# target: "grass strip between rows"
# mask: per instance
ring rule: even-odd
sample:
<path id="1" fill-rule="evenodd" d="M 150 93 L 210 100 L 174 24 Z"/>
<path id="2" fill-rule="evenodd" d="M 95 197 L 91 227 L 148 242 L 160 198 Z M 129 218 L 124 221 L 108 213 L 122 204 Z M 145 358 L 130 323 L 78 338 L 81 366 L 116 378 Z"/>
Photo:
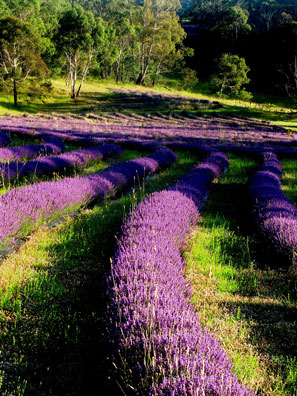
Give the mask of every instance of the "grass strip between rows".
<path id="1" fill-rule="evenodd" d="M 159 395 L 195 395 L 199 394 L 228 395 L 254 395 L 253 391 L 241 385 L 232 371 L 232 364 L 215 336 L 211 335 L 207 329 L 203 330 L 193 307 L 189 301 L 191 293 L 189 286 L 183 276 L 183 264 L 180 251 L 191 228 L 196 224 L 201 206 L 206 196 L 208 184 L 215 178 L 219 177 L 229 163 L 224 153 L 214 152 L 198 166 L 181 178 L 177 184 L 168 190 L 153 194 L 137 206 L 128 217 L 122 228 L 122 233 L 115 256 L 109 283 L 111 301 L 109 307 L 108 322 L 110 326 L 110 337 L 114 352 L 114 358 L 117 363 L 119 379 L 124 390 L 132 388 L 136 394 Z"/>
<path id="2" fill-rule="evenodd" d="M 286 263 L 275 258 L 275 254 L 271 252 L 258 236 L 251 215 L 251 208 L 249 204 L 248 185 L 249 178 L 259 169 L 260 159 L 254 156 L 229 154 L 230 169 L 215 185 L 199 220 L 199 226 L 192 234 L 185 256 L 187 264 L 187 275 L 193 286 L 194 293 L 193 300 L 202 324 L 217 334 L 232 359 L 238 377 L 242 383 L 252 388 L 260 395 L 264 393 L 273 396 L 293 396 L 297 386 L 296 329 L 296 281 L 288 271 Z M 293 188 L 296 184 L 296 161 L 281 159 L 284 166 L 283 190 L 296 203 L 296 192 Z"/>
<path id="3" fill-rule="evenodd" d="M 92 394 L 100 381 L 100 389 L 117 396 L 117 388 L 108 375 L 109 362 L 106 358 L 105 341 L 102 335 L 102 318 L 105 312 L 105 286 L 102 282 L 105 270 L 109 268 L 109 258 L 113 254 L 116 241 L 114 236 L 118 231 L 126 212 L 149 193 L 166 188 L 192 167 L 197 161 L 197 157 L 179 152 L 179 161 L 167 170 L 155 176 L 139 189 L 134 190 L 128 195 L 113 201 L 107 201 L 90 209 L 84 209 L 77 217 L 69 219 L 55 228 L 40 227 L 20 249 L 18 253 L 12 255 L 2 262 L 0 269 L 1 297 L 0 333 L 1 355 L 1 395 L 35 395 L 52 394 L 59 395 L 74 394 L 79 395 Z M 127 159 L 141 155 L 141 153 L 127 150 L 124 155 Z"/>

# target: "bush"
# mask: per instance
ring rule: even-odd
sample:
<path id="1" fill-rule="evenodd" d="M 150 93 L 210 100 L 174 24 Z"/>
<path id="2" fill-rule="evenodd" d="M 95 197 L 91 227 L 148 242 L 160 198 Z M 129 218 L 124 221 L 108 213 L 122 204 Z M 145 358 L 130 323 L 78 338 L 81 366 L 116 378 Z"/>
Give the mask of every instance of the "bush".
<path id="1" fill-rule="evenodd" d="M 236 55 L 227 54 L 223 54 L 217 61 L 217 69 L 216 73 L 212 76 L 211 80 L 219 91 L 218 93 L 221 97 L 224 93 L 230 96 L 239 95 L 243 95 L 247 100 L 248 92 L 242 89 L 243 85 L 248 84 L 250 80 L 247 75 L 250 69 L 245 63 L 245 59 L 240 57 Z"/>

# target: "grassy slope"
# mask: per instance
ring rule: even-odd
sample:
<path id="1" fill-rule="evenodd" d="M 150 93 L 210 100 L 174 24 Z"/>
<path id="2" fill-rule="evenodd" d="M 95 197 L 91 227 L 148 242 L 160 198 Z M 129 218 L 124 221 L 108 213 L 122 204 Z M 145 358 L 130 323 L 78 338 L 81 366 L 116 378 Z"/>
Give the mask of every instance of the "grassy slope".
<path id="1" fill-rule="evenodd" d="M 200 159 L 184 153 L 179 153 L 179 163 L 174 165 L 168 170 L 150 180 L 143 188 L 136 190 L 113 201 L 108 201 L 91 209 L 82 210 L 78 217 L 69 219 L 54 228 L 40 227 L 16 253 L 8 257 L 0 268 L 0 298 L 1 304 L 0 327 L 0 344 L 4 346 L 1 353 L 2 367 L 2 383 L 1 394 L 6 395 L 52 395 L 97 395 L 99 386 L 102 394 L 117 394 L 116 386 L 112 381 L 108 382 L 106 347 L 102 338 L 105 307 L 104 285 L 105 273 L 110 266 L 109 258 L 113 255 L 116 241 L 115 236 L 118 232 L 125 213 L 148 193 L 166 188 L 192 167 Z"/>
<path id="2" fill-rule="evenodd" d="M 114 395 L 115 387 L 106 382 L 106 352 L 101 341 L 102 315 L 104 308 L 104 275 L 115 245 L 114 235 L 119 229 L 124 214 L 136 201 L 144 196 L 143 191 L 98 206 L 84 210 L 79 217 L 68 219 L 55 228 L 42 227 L 14 254 L 1 265 L 0 276 L 2 307 L 0 318 L 2 352 L 1 359 L 0 384 L 1 394 L 8 395 L 51 395 L 96 394 L 95 386 L 111 388 Z M 194 298 L 201 320 L 221 337 L 234 360 L 235 368 L 241 380 L 256 389 L 267 391 L 276 396 L 292 395 L 297 385 L 297 373 L 296 360 L 291 352 L 295 350 L 296 341 L 296 289 L 289 283 L 286 271 L 278 271 L 263 259 L 261 248 L 251 230 L 244 227 L 249 221 L 241 215 L 248 212 L 245 207 L 246 197 L 245 183 L 249 174 L 256 170 L 257 164 L 251 157 L 242 159 L 232 156 L 230 172 L 214 188 L 188 250 L 188 275 L 193 282 L 195 293 Z M 88 111 L 100 111 L 101 105 L 114 97 L 106 84 L 90 83 L 85 85 L 82 97 L 74 102 L 67 97 L 64 81 L 54 81 L 54 98 L 43 104 L 21 106 L 16 115 L 27 111 L 83 114 Z M 220 112 L 232 112 L 264 119 L 280 124 L 293 126 L 297 124 L 296 116 L 289 107 L 284 107 L 224 100 L 225 106 Z M 187 171 L 195 162 L 195 158 L 180 153 L 180 163 L 149 184 L 145 192 L 161 189 Z M 284 188 L 290 199 L 297 203 L 295 162 L 284 160 Z M 14 112 L 2 96 L 0 103 L 0 113 Z M 162 87 L 160 91 L 209 98 L 204 95 L 180 92 Z M 134 152 L 126 155 L 135 156 L 144 154 Z M 102 162 L 98 162 L 98 170 L 105 166 Z M 138 89 L 129 84 L 123 88 Z"/>
<path id="3" fill-rule="evenodd" d="M 140 87 L 130 84 L 122 84 L 116 85 L 115 83 L 102 81 L 90 81 L 85 83 L 82 90 L 81 97 L 73 101 L 69 96 L 68 90 L 63 80 L 57 80 L 53 81 L 53 87 L 52 96 L 44 100 L 44 103 L 40 102 L 35 104 L 21 103 L 17 110 L 15 110 L 10 99 L 5 95 L 0 95 L 0 116 L 8 113 L 21 115 L 25 112 L 38 113 L 36 112 L 47 113 L 53 112 L 60 113 L 69 113 L 84 114 L 90 111 L 101 111 L 106 108 L 106 103 L 115 96 L 109 89 L 110 87 L 130 89 L 140 89 L 145 92 L 148 91 L 155 91 L 192 97 L 198 97 L 203 99 L 218 100 L 218 98 L 209 94 L 205 85 L 199 83 L 196 91 L 192 92 L 181 90 L 178 81 L 167 79 L 163 84 L 154 88 L 148 87 Z M 215 110 L 222 114 L 232 112 L 235 114 L 261 119 L 292 128 L 297 129 L 297 114 L 296 110 L 289 101 L 285 100 L 276 102 L 277 98 L 273 97 L 255 95 L 255 101 L 250 102 L 228 99 L 219 99 L 225 106 L 221 109 Z M 110 111 L 114 111 L 117 109 L 111 108 Z M 160 110 L 156 107 L 155 111 Z"/>
<path id="4" fill-rule="evenodd" d="M 259 395 L 264 393 L 275 396 L 292 396 L 296 394 L 297 378 L 297 368 L 296 345 L 297 338 L 296 323 L 297 314 L 296 273 L 289 272 L 283 260 L 276 261 L 273 253 L 266 249 L 256 235 L 253 225 L 250 221 L 247 188 L 248 177 L 257 169 L 258 163 L 251 157 L 230 155 L 230 170 L 214 186 L 199 223 L 199 227 L 194 232 L 186 254 L 187 262 L 187 273 L 193 284 L 194 292 L 193 301 L 203 324 L 216 333 L 233 360 L 236 373 L 242 382 L 257 391 Z M 297 160 L 284 161 L 284 191 L 289 192 L 289 196 L 296 204 L 297 192 L 292 187 L 296 182 L 296 174 Z"/>

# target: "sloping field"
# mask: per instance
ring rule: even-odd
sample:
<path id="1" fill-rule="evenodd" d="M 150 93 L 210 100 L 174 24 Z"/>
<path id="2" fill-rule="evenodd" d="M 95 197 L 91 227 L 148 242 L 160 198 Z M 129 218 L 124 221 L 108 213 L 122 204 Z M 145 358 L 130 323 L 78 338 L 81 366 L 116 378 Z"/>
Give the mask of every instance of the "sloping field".
<path id="1" fill-rule="evenodd" d="M 231 114 L 222 116 L 217 111 L 222 105 L 217 102 L 136 91 L 117 90 L 114 105 L 118 110 L 109 114 L 87 112 L 83 115 L 44 114 L 0 117 L 1 164 L 0 229 L 1 252 L 0 279 L 0 322 L 1 326 L 0 389 L 2 395 L 217 395 L 296 395 L 297 383 L 297 292 L 297 188 L 297 133 L 268 123 Z M 121 103 L 129 104 L 132 112 L 121 113 Z"/>

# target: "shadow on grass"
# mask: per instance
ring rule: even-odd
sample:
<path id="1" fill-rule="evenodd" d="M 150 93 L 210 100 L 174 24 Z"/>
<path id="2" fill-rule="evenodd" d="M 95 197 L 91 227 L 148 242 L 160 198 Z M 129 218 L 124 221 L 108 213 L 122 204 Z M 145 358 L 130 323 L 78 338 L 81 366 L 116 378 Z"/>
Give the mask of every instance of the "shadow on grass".
<path id="1" fill-rule="evenodd" d="M 291 396 L 296 394 L 297 384 L 297 352 L 296 348 L 297 340 L 297 310 L 296 303 L 284 304 L 270 299 L 264 302 L 253 300 L 249 301 L 227 302 L 224 304 L 229 310 L 237 315 L 237 320 L 245 320 L 249 322 L 250 332 L 249 331 L 250 342 L 256 347 L 257 351 L 265 362 L 270 376 L 274 379 L 275 383 L 273 389 L 277 393 L 271 393 L 283 396 Z"/>
<path id="2" fill-rule="evenodd" d="M 80 115 L 84 115 L 89 112 L 124 112 L 139 111 L 144 112 L 151 111 L 155 112 L 159 111 L 190 110 L 204 110 L 211 106 L 199 104 L 189 101 L 186 103 L 182 97 L 180 100 L 171 100 L 159 98 L 145 93 L 139 95 L 132 92 L 124 92 L 120 93 L 111 91 L 106 93 L 90 92 L 86 91 L 81 94 L 79 98 L 71 99 L 66 96 L 56 96 L 52 98 L 52 102 L 46 101 L 38 103 L 30 103 L 20 102 L 18 106 L 14 108 L 13 104 L 6 101 L 0 101 L 0 106 L 10 111 L 16 110 L 22 112 L 39 113 L 59 113 L 64 114 L 69 112 Z"/>
<path id="3" fill-rule="evenodd" d="M 4 395 L 16 394 L 35 395 L 79 395 L 83 396 L 103 394 L 122 395 L 112 374 L 114 372 L 103 318 L 107 316 L 106 307 L 106 286 L 105 281 L 110 265 L 109 258 L 114 255 L 116 244 L 115 236 L 119 231 L 125 214 L 144 194 L 144 190 L 139 190 L 134 199 L 131 195 L 85 210 L 82 214 L 56 229 L 47 229 L 37 232 L 37 243 L 32 248 L 31 257 L 44 257 L 44 265 L 36 264 L 35 269 L 36 274 L 31 282 L 27 282 L 18 287 L 12 292 L 11 301 L 2 303 L 1 327 L 5 329 L 0 336 L 1 343 L 4 347 L 1 358 L 5 375 L 1 390 Z M 199 160 L 191 155 L 180 153 L 181 162 L 149 181 L 145 188 L 145 194 L 165 188 L 176 181 L 179 176 L 185 173 Z M 24 393 L 16 391 L 18 386 L 25 387 Z"/>
<path id="4" fill-rule="evenodd" d="M 218 242 L 227 266 L 233 266 L 237 270 L 235 278 L 237 284 L 234 292 L 234 298 L 224 300 L 223 304 L 239 320 L 243 318 L 249 323 L 250 333 L 249 342 L 254 345 L 272 370 L 270 372 L 275 378 L 282 377 L 278 382 L 282 387 L 284 393 L 276 393 L 280 395 L 293 395 L 297 385 L 297 337 L 296 274 L 288 270 L 289 266 L 285 258 L 277 256 L 261 238 L 257 235 L 252 219 L 248 196 L 247 178 L 257 170 L 257 164 L 239 168 L 235 172 L 231 162 L 230 175 L 226 175 L 220 183 L 214 185 L 204 212 L 202 224 L 210 229 L 214 227 L 224 227 L 229 231 L 233 232 L 241 243 L 237 244 L 227 238 Z M 232 278 L 225 280 L 227 285 L 235 280 Z M 247 242 L 241 246 L 243 236 Z M 241 259 L 244 253 L 245 259 Z"/>

